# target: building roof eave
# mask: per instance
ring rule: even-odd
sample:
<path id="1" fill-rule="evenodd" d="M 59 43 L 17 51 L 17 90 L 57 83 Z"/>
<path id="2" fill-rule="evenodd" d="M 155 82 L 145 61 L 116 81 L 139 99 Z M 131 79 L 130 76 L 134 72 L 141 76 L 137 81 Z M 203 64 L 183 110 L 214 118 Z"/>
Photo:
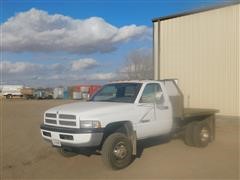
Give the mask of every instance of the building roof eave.
<path id="1" fill-rule="evenodd" d="M 175 18 L 185 16 L 194 14 L 203 12 L 212 10 L 226 7 L 235 5 L 240 4 L 240 1 L 236 1 L 238 2 L 234 2 L 225 4 L 217 5 L 218 6 L 213 6 L 206 8 L 197 9 L 190 11 L 186 11 L 184 12 L 171 15 L 159 17 L 152 19 L 152 22 L 154 22 L 166 20 Z"/>

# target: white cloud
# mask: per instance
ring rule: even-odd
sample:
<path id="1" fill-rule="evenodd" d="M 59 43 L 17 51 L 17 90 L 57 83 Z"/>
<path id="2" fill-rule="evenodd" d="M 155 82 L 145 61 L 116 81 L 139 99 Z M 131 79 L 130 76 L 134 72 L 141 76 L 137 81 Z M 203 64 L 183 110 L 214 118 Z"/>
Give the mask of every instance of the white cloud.
<path id="1" fill-rule="evenodd" d="M 95 68 L 95 67 L 99 66 L 99 65 L 96 60 L 95 60 L 91 58 L 84 58 L 86 59 L 82 59 L 74 61 L 71 62 L 71 70 L 74 71 L 79 71 L 89 69 Z"/>
<path id="2" fill-rule="evenodd" d="M 116 74 L 114 73 L 97 73 L 95 74 L 90 75 L 86 78 L 89 80 L 105 80 L 109 81 L 110 80 L 114 80 L 116 78 Z"/>
<path id="3" fill-rule="evenodd" d="M 37 86 L 43 85 L 43 86 L 66 85 L 72 85 L 81 82 L 88 82 L 95 81 L 93 82 L 102 81 L 107 81 L 115 79 L 116 74 L 111 72 L 101 73 L 95 73 L 93 68 L 100 66 L 98 62 L 94 59 L 88 58 L 78 60 L 74 61 L 71 61 L 67 63 L 63 64 L 36 64 L 22 61 L 22 62 L 1 61 L 0 66 L 0 70 L 2 73 L 3 77 L 2 79 L 8 83 L 26 84 L 30 86 L 32 85 Z M 92 71 L 85 71 L 90 69 Z"/>
<path id="4" fill-rule="evenodd" d="M 85 74 L 83 75 L 82 73 L 81 75 L 77 74 L 69 74 L 71 73 L 65 74 L 54 74 L 50 76 L 49 76 L 45 79 L 51 80 L 55 80 L 72 81 L 107 81 L 114 80 L 116 78 L 116 74 L 111 72 L 107 72 L 105 73 L 101 73 Z"/>
<path id="5" fill-rule="evenodd" d="M 126 41 L 129 40 L 129 37 L 139 36 L 142 35 L 143 31 L 142 32 L 141 27 L 137 27 L 136 25 L 131 25 L 129 26 L 125 26 L 119 29 L 118 30 L 118 34 L 117 32 L 116 36 L 113 37 L 112 42 Z M 146 28 L 145 30 L 147 30 Z"/>
<path id="6" fill-rule="evenodd" d="M 44 64 L 38 64 L 21 61 L 16 62 L 6 61 L 1 61 L 0 66 L 0 71 L 1 71 L 5 74 L 35 74 L 40 73 L 44 74 L 48 73 L 53 74 L 59 74 L 67 72 L 71 73 L 78 72 L 83 72 L 86 70 L 95 68 L 101 65 L 94 59 L 90 58 L 84 58 L 74 61 L 72 61 L 66 64 L 58 64 L 60 63 L 55 64 L 47 65 L 49 64 L 42 65 Z"/>
<path id="7" fill-rule="evenodd" d="M 5 73 L 8 74 L 22 74 L 22 73 L 26 74 L 31 73 L 35 73 L 41 70 L 43 67 L 42 65 L 36 64 L 25 62 L 14 62 L 6 61 L 2 61 L 0 66 L 0 70 Z"/>
<path id="8" fill-rule="evenodd" d="M 51 15 L 44 11 L 32 8 L 28 11 L 20 13 L 6 21 L 5 23 L 1 24 L 2 34 L 3 32 L 2 47 L 1 47 L 4 51 L 19 52 L 44 52 L 63 51 L 73 53 L 83 53 L 106 52 L 115 49 L 117 44 L 142 36 L 147 33 L 148 28 L 145 26 L 141 26 L 131 25 L 118 28 L 108 23 L 103 19 L 99 17 L 93 17 L 82 20 L 76 19 L 58 14 Z"/>

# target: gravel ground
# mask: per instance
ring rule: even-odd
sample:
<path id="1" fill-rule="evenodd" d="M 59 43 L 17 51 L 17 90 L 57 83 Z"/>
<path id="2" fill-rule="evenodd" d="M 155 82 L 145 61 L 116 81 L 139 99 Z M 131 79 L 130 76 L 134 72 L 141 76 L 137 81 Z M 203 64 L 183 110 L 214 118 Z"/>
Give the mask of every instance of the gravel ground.
<path id="1" fill-rule="evenodd" d="M 106 169 L 102 162 L 100 155 L 94 155 L 88 156 L 80 154 L 72 157 L 63 157 L 58 152 L 42 139 L 40 133 L 39 126 L 42 122 L 43 112 L 49 108 L 57 105 L 72 102 L 65 100 L 3 100 L 1 104 L 1 177 L 3 179 L 61 179 L 128 179 L 220 179 L 240 179 L 239 154 L 239 131 L 240 125 L 238 120 L 230 120 L 218 119 L 216 126 L 216 140 L 205 148 L 196 148 L 187 146 L 179 139 L 174 139 L 168 142 L 157 139 L 144 142 L 141 145 L 145 147 L 140 157 L 136 158 L 134 162 L 127 168 L 119 171 L 113 171 Z"/>

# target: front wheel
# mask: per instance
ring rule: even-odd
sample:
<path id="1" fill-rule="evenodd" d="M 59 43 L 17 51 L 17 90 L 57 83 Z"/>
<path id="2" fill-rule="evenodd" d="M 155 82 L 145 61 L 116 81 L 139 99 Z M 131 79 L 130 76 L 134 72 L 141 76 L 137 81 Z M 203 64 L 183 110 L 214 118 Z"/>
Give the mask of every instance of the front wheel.
<path id="1" fill-rule="evenodd" d="M 11 99 L 12 97 L 12 95 L 11 94 L 7 94 L 6 97 L 6 99 Z"/>
<path id="2" fill-rule="evenodd" d="M 132 147 L 130 139 L 125 135 L 121 133 L 114 133 L 109 136 L 108 137 L 105 141 L 102 148 L 102 158 L 104 163 L 109 167 L 116 170 L 118 169 L 122 169 L 126 167 L 131 163 L 133 159 L 132 152 Z"/>

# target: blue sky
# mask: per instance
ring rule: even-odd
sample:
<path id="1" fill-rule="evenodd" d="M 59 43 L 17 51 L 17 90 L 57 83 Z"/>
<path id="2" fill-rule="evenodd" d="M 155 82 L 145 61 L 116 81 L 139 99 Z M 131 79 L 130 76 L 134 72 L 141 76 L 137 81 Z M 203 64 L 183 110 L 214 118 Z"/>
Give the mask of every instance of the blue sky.
<path id="1" fill-rule="evenodd" d="M 1 23 L 5 21 L 16 13 L 26 11 L 34 7 L 48 12 L 51 14 L 57 13 L 62 14 L 76 18 L 84 19 L 93 16 L 98 16 L 103 18 L 110 23 L 119 26 L 135 23 L 134 24 L 140 25 L 144 24 L 150 26 L 152 26 L 151 19 L 155 17 L 163 16 L 198 8 L 202 8 L 207 7 L 211 5 L 220 4 L 229 1 L 219 0 L 154 0 L 112 0 L 100 1 L 74 0 L 75 1 L 69 0 L 62 1 L 52 0 L 43 0 L 31 1 L 27 0 L 23 1 L 18 1 L 5 0 L 3 3 L 3 18 L 1 18 Z"/>
<path id="2" fill-rule="evenodd" d="M 84 1 L 68 0 L 70 1 L 42 0 L 33 1 L 29 0 L 16 1 L 4 0 L 1 3 L 1 18 L 0 20 L 3 38 L 1 52 L 1 82 L 9 84 L 23 84 L 36 87 L 41 86 L 49 86 L 68 85 L 84 83 L 102 83 L 114 79 L 118 76 L 116 72 L 123 68 L 125 59 L 128 54 L 137 49 L 151 52 L 152 46 L 152 38 L 151 31 L 153 18 L 211 6 L 218 4 L 231 2 L 230 1 L 214 0 L 164 0 L 160 1 L 152 0 L 147 1 L 127 0 Z"/>

